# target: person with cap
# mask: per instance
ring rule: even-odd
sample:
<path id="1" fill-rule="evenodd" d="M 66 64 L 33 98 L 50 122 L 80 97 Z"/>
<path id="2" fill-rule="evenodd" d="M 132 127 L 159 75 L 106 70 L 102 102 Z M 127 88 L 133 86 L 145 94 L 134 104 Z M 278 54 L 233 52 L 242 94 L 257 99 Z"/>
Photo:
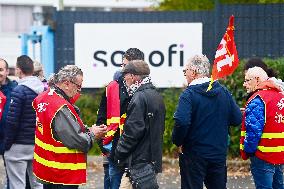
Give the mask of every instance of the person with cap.
<path id="1" fill-rule="evenodd" d="M 126 111 L 130 98 L 127 92 L 125 83 L 122 76 L 121 71 L 117 71 L 113 76 L 113 80 L 108 84 L 104 93 L 103 93 L 98 112 L 98 117 L 95 125 L 107 125 L 108 131 L 105 137 L 100 142 L 100 146 L 102 151 L 104 155 L 104 170 L 105 174 L 104 179 L 104 189 L 118 189 L 120 185 L 123 172 L 113 163 L 114 151 L 120 136 L 123 130 L 124 121 L 126 117 Z M 136 60 L 144 60 L 144 53 L 137 48 L 130 48 L 124 53 L 121 67 L 124 67 L 129 61 Z"/>
<path id="2" fill-rule="evenodd" d="M 131 99 L 127 109 L 127 117 L 124 126 L 124 130 L 120 138 L 115 151 L 115 161 L 119 167 L 128 168 L 129 165 L 134 166 L 141 163 L 153 163 L 155 172 L 158 173 L 162 171 L 162 150 L 163 136 L 165 125 L 165 105 L 162 97 L 152 83 L 149 75 L 150 71 L 148 64 L 141 60 L 135 60 L 129 62 L 123 69 L 122 71 L 127 88 L 127 91 Z M 125 173 L 123 180 L 128 179 L 128 185 L 130 185 L 129 180 Z M 149 112 L 151 115 L 151 125 L 148 116 Z M 125 188 L 127 186 L 121 186 L 121 188 Z"/>

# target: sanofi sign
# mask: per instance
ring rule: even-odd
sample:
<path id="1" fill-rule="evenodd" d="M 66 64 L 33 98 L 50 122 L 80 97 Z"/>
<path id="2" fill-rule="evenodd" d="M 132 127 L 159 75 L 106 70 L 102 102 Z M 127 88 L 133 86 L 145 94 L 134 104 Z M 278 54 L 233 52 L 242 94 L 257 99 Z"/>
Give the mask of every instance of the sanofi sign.
<path id="1" fill-rule="evenodd" d="M 115 72 L 121 69 L 122 57 L 123 53 L 129 48 L 138 48 L 144 52 L 145 56 L 145 61 L 149 64 L 153 83 L 158 87 L 166 88 L 167 87 L 182 87 L 185 83 L 185 79 L 183 75 L 182 68 L 186 63 L 187 59 L 196 54 L 202 54 L 202 23 L 76 23 L 74 27 L 75 45 L 75 65 L 79 66 L 84 73 L 84 78 L 83 87 L 90 88 L 98 88 L 103 87 L 111 81 Z"/>

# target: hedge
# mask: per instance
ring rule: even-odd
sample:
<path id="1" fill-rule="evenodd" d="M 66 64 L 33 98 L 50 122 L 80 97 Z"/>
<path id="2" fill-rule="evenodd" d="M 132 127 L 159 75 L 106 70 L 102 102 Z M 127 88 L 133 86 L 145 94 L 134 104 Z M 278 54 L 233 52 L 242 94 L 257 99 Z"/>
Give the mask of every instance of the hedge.
<path id="1" fill-rule="evenodd" d="M 165 122 L 166 126 L 164 134 L 164 145 L 163 143 L 164 154 L 172 156 L 176 148 L 171 141 L 171 133 L 174 125 L 173 116 L 178 102 L 179 96 L 183 89 L 177 88 L 169 88 L 167 89 L 159 89 L 164 99 L 166 107 L 166 118 Z M 97 112 L 99 105 L 103 89 L 98 89 L 94 90 L 85 91 L 77 102 L 76 105 L 80 108 L 84 123 L 90 126 L 94 124 L 97 118 Z M 238 67 L 234 74 L 221 81 L 220 82 L 228 88 L 237 102 L 240 107 L 243 107 L 245 104 L 245 99 L 246 93 L 243 86 L 244 76 L 243 70 L 243 66 L 246 60 L 241 60 Z M 239 144 L 240 130 L 240 126 L 238 127 L 231 127 L 230 132 L 230 143 L 228 151 L 230 157 L 239 157 Z M 283 79 L 284 77 L 284 57 L 279 59 L 264 59 L 268 66 L 274 69 L 278 74 L 278 78 Z M 92 149 L 89 154 L 98 154 L 101 152 L 96 144 Z"/>

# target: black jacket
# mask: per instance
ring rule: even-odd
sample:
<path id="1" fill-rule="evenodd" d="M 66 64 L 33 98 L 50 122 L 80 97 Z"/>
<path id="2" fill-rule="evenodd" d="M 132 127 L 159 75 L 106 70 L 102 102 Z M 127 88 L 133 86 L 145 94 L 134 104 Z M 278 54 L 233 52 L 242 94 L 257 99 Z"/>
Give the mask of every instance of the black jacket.
<path id="1" fill-rule="evenodd" d="M 143 162 L 151 162 L 151 155 L 150 142 L 151 140 L 152 146 L 152 151 L 154 152 L 154 156 L 155 168 L 156 172 L 162 172 L 162 150 L 163 136 L 165 125 L 165 106 L 162 98 L 155 88 L 151 83 L 149 83 L 140 86 L 133 96 L 128 106 L 127 111 L 127 116 L 126 121 L 124 127 L 124 131 L 118 143 L 115 153 L 115 160 L 120 160 L 117 162 L 127 162 L 130 154 L 132 154 L 132 165 Z M 153 113 L 151 128 L 151 133 L 152 137 L 150 141 L 149 125 L 149 121 L 147 116 L 147 112 Z"/>
<path id="2" fill-rule="evenodd" d="M 120 107 L 120 113 L 122 116 L 125 112 L 126 113 L 127 108 L 130 98 L 127 92 L 126 88 L 123 83 L 123 77 L 121 76 L 115 81 L 117 81 L 119 85 L 119 89 Z M 97 118 L 96 125 L 107 124 L 107 102 L 106 91 L 104 91 L 100 104 L 98 112 L 98 116 Z M 112 145 L 112 150 L 110 156 L 111 159 L 113 159 L 114 153 L 119 137 L 120 137 L 119 132 L 116 132 L 114 136 L 113 142 Z M 102 140 L 98 141 L 100 147 L 103 153 L 108 153 L 104 149 L 102 145 Z"/>

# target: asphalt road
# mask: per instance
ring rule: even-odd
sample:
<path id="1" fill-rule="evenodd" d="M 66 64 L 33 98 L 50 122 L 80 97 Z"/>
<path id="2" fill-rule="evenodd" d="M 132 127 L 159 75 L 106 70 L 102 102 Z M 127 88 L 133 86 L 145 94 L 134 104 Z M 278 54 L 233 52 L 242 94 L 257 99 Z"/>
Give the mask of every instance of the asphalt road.
<path id="1" fill-rule="evenodd" d="M 232 189 L 251 189 L 255 188 L 250 173 L 244 168 L 234 163 L 230 163 L 228 166 L 228 177 L 227 188 Z M 103 189 L 103 175 L 102 158 L 98 157 L 92 157 L 92 156 L 88 158 L 88 180 L 87 185 L 79 187 L 81 189 Z M 176 163 L 170 163 L 168 162 L 163 164 L 164 168 L 163 173 L 158 176 L 159 185 L 161 189 L 176 189 L 180 188 L 180 177 L 178 172 L 179 168 Z M 2 158 L 0 161 L 0 189 L 4 187 L 5 173 Z"/>

